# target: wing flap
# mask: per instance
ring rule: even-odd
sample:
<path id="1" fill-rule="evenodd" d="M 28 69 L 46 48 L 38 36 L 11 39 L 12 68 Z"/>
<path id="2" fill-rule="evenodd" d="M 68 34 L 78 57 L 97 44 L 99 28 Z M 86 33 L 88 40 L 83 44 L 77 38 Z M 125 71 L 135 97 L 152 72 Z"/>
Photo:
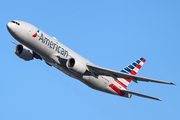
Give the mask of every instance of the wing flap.
<path id="1" fill-rule="evenodd" d="M 92 65 L 87 64 L 88 69 L 89 67 L 90 72 L 95 73 L 97 75 L 101 75 L 110 76 L 114 78 L 119 78 L 132 79 L 133 81 L 137 81 L 138 79 L 138 81 L 153 82 L 167 84 L 175 85 L 174 83 L 170 82 L 162 81 L 149 78 L 141 77 L 142 76 L 137 76 L 133 75 L 120 72 L 104 68 L 98 66 Z"/>
<path id="2" fill-rule="evenodd" d="M 161 99 L 149 96 L 142 94 L 130 91 L 126 90 L 119 90 L 121 91 L 128 94 L 128 93 L 138 96 L 147 98 L 156 100 L 163 101 Z"/>

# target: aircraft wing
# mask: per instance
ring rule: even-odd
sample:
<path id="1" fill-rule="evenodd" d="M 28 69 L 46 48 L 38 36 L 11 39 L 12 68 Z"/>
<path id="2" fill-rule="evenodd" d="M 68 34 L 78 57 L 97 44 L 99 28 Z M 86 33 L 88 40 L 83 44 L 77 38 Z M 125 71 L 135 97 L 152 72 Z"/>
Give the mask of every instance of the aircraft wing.
<path id="1" fill-rule="evenodd" d="M 112 70 L 97 66 L 93 65 L 87 64 L 87 66 L 92 75 L 96 77 L 99 75 L 111 76 L 112 77 L 115 79 L 120 78 L 130 79 L 137 83 L 137 81 L 153 82 L 167 84 L 175 85 L 174 83 L 170 82 L 162 81 L 149 78 L 141 77 L 142 76 L 137 76 L 129 74 L 128 74 L 121 72 Z"/>
<path id="2" fill-rule="evenodd" d="M 129 93 L 137 96 L 148 98 L 156 100 L 163 101 L 161 99 L 149 96 L 138 93 L 127 90 L 119 90 L 125 93 Z"/>

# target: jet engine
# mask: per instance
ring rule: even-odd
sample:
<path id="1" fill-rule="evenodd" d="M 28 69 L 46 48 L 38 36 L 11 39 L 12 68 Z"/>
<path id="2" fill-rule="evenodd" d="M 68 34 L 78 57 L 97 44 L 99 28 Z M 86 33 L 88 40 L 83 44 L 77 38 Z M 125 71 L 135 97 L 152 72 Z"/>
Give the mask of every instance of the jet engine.
<path id="1" fill-rule="evenodd" d="M 20 44 L 16 46 L 14 50 L 15 54 L 19 57 L 27 61 L 28 61 L 33 59 L 33 51 L 26 47 L 26 46 Z"/>
<path id="2" fill-rule="evenodd" d="M 76 59 L 72 58 L 70 58 L 67 62 L 66 66 L 71 70 L 82 74 L 86 72 L 86 67 L 83 63 Z"/>

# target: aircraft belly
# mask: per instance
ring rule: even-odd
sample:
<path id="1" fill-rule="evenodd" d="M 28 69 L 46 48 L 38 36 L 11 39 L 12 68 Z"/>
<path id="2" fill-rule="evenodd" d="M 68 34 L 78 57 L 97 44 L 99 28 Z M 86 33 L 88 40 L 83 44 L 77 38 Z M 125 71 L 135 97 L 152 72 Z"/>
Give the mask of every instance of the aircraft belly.
<path id="1" fill-rule="evenodd" d="M 82 83 L 83 82 L 84 83 L 88 86 L 92 88 L 100 91 L 109 93 L 114 94 L 113 92 L 112 92 L 108 89 L 107 88 L 108 84 L 103 77 L 99 76 L 97 77 L 99 78 L 96 78 L 92 76 L 85 75 L 82 77 L 83 79 Z"/>

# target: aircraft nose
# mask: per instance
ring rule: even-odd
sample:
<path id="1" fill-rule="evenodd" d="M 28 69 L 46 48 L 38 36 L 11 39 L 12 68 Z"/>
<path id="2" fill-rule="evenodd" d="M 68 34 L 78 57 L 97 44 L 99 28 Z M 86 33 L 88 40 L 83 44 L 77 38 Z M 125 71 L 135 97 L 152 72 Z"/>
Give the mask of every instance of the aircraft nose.
<path id="1" fill-rule="evenodd" d="M 8 30 L 11 34 L 16 32 L 17 30 L 17 25 L 16 24 L 12 22 L 8 22 L 7 25 L 6 25 Z"/>
<path id="2" fill-rule="evenodd" d="M 10 24 L 12 23 L 8 22 L 6 26 L 7 26 L 8 32 L 10 29 Z"/>

